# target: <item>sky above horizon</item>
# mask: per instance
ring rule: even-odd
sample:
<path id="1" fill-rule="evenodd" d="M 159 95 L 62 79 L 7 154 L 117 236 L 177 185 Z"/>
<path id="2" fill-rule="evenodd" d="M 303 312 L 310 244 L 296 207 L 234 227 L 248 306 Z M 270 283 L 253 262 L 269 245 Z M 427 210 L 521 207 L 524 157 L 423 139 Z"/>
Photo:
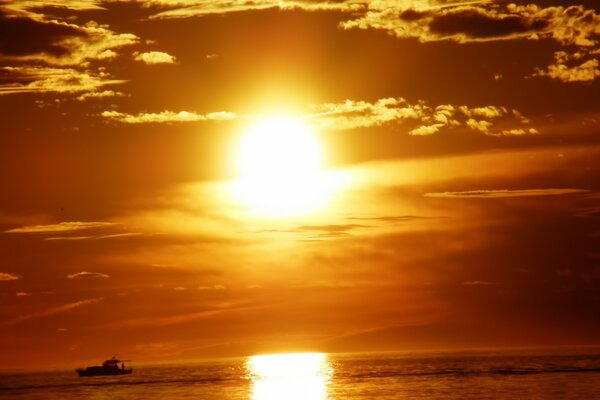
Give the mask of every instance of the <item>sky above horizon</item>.
<path id="1" fill-rule="evenodd" d="M 599 344 L 600 312 L 600 7 L 596 1 L 312 0 L 94 0 L 58 1 L 0 1 L 0 347 L 5 367 L 27 368 L 103 359 L 115 353 L 137 360 L 150 361 L 294 351 L 351 351 L 441 349 L 474 347 Z"/>

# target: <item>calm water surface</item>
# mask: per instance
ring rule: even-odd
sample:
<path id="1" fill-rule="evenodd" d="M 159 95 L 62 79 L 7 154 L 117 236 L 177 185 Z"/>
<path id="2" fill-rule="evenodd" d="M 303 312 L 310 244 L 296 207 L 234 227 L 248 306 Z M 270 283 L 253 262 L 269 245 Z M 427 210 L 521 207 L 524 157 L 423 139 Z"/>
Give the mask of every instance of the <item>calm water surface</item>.
<path id="1" fill-rule="evenodd" d="M 600 399 L 600 349 L 545 351 L 443 353 L 412 353 L 327 354 L 309 353 L 263 356 L 181 365 L 137 367 L 130 376 L 80 378 L 72 371 L 8 374 L 0 376 L 0 398 L 53 400 L 64 399 L 140 399 L 148 400 L 213 399 L 291 400 L 376 399 L 446 400 L 525 399 L 541 400 L 552 399 Z"/>

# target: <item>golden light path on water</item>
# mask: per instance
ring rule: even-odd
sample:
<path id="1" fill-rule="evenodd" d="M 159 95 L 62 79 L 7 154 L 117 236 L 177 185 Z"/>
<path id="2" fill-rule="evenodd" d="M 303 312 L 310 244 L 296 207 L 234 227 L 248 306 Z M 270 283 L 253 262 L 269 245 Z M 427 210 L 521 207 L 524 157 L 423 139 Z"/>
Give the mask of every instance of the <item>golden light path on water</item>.
<path id="1" fill-rule="evenodd" d="M 279 400 L 283 399 L 294 400 L 324 400 L 328 398 L 327 387 L 333 373 L 333 369 L 325 353 L 293 353 L 289 354 L 260 355 L 248 357 L 247 370 L 252 383 L 251 400 Z"/>

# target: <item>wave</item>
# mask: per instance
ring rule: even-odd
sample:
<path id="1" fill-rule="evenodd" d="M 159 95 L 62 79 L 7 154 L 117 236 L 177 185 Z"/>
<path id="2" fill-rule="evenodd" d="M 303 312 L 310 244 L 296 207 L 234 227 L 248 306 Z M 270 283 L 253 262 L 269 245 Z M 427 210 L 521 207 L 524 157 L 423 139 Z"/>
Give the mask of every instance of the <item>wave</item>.
<path id="1" fill-rule="evenodd" d="M 148 377 L 140 374 L 132 379 L 106 380 L 90 380 L 90 378 L 73 378 L 78 380 L 49 383 L 23 383 L 4 386 L 0 385 L 0 395 L 12 394 L 36 390 L 56 391 L 90 387 L 131 387 L 149 385 L 199 385 L 222 384 L 230 382 L 250 382 L 251 377 L 242 375 L 222 376 L 205 376 L 162 378 L 158 378 L 154 376 Z M 348 372 L 338 370 L 333 373 L 332 379 L 351 380 L 386 378 L 419 377 L 452 376 L 503 376 L 541 374 L 559 374 L 596 373 L 600 372 L 600 367 L 554 367 L 522 368 L 495 368 L 481 369 L 453 368 L 424 371 L 405 371 L 398 369 L 362 372 L 346 371 Z"/>
<path id="2" fill-rule="evenodd" d="M 5 392 L 33 390 L 41 390 L 64 389 L 79 387 L 94 387 L 117 386 L 159 385 L 188 384 L 213 384 L 236 380 L 240 380 L 240 378 L 216 377 L 200 377 L 196 378 L 183 378 L 161 379 L 129 380 L 95 381 L 88 381 L 48 384 L 33 384 L 13 386 L 8 386 L 0 387 L 0 393 Z"/>
<path id="3" fill-rule="evenodd" d="M 432 371 L 403 372 L 401 371 L 383 371 L 363 373 L 346 374 L 336 374 L 337 377 L 358 378 L 385 378 L 398 377 L 441 376 L 447 375 L 462 376 L 508 375 L 550 374 L 569 373 L 587 373 L 600 372 L 600 367 L 592 368 L 558 368 L 536 369 L 514 369 L 510 368 L 504 369 L 475 370 L 457 369 L 452 369 Z"/>

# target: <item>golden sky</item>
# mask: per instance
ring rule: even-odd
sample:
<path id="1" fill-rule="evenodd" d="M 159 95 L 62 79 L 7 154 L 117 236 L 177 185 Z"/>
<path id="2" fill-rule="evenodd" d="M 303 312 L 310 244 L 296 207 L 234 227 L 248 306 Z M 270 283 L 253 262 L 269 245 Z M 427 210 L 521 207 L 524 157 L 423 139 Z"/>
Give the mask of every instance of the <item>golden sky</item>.
<path id="1" fill-rule="evenodd" d="M 600 8 L 596 1 L 308 0 L 60 0 L 56 1 L 0 1 L 0 350 L 5 366 L 24 368 L 80 362 L 118 354 L 146 362 L 284 351 L 368 351 L 510 346 L 598 344 L 600 303 Z"/>

